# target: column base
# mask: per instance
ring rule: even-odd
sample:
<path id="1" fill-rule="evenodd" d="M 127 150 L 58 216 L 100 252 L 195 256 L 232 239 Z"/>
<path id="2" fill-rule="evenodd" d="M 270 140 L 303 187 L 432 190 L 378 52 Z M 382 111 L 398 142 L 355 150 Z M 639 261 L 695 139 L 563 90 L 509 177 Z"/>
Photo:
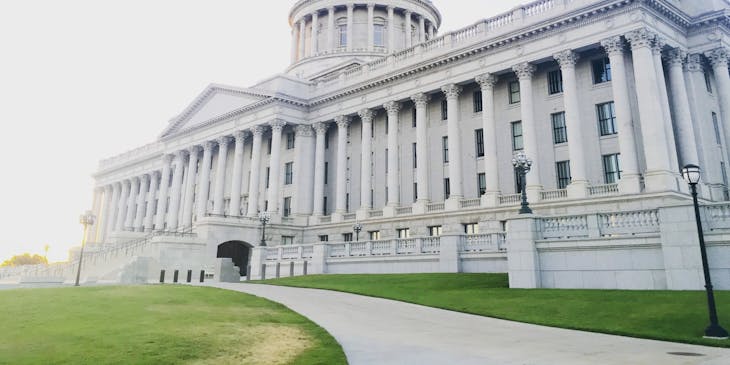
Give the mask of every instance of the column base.
<path id="1" fill-rule="evenodd" d="M 677 179 L 676 175 L 669 171 L 648 171 L 645 175 L 645 190 L 648 192 L 681 191 Z"/>
<path id="2" fill-rule="evenodd" d="M 344 221 L 344 216 L 345 212 L 339 212 L 339 211 L 332 214 L 331 213 L 332 223 L 339 223 Z"/>
<path id="3" fill-rule="evenodd" d="M 568 199 L 584 199 L 588 197 L 588 181 L 584 180 L 575 180 L 570 183 L 566 188 L 567 192 Z"/>
<path id="4" fill-rule="evenodd" d="M 532 204 L 541 201 L 541 194 L 540 194 L 543 190 L 544 189 L 542 185 L 534 185 L 532 186 L 527 186 L 526 189 L 528 203 Z"/>
<path id="5" fill-rule="evenodd" d="M 392 217 L 396 216 L 397 205 L 388 205 L 383 208 L 383 217 Z"/>
<path id="6" fill-rule="evenodd" d="M 481 198 L 481 205 L 484 207 L 495 207 L 499 206 L 499 200 L 500 192 L 498 191 L 487 191 Z"/>
<path id="7" fill-rule="evenodd" d="M 460 203 L 463 198 L 462 196 L 450 196 L 445 202 L 445 203 L 444 207 L 445 211 L 456 211 L 460 209 Z"/>
<path id="8" fill-rule="evenodd" d="M 412 214 L 423 214 L 427 213 L 427 206 L 430 202 L 427 200 L 417 200 L 412 206 Z"/>
<path id="9" fill-rule="evenodd" d="M 639 194 L 641 191 L 640 174 L 624 174 L 619 181 L 618 184 L 619 193 L 622 195 Z"/>
<path id="10" fill-rule="evenodd" d="M 724 187 L 722 185 L 714 184 L 712 185 L 708 185 L 709 195 L 705 196 L 708 199 L 715 201 L 724 201 L 725 199 Z"/>
<path id="11" fill-rule="evenodd" d="M 365 220 L 369 218 L 369 211 L 372 209 L 369 207 L 363 207 L 365 208 L 361 208 L 356 211 L 356 219 L 357 221 L 361 221 Z"/>

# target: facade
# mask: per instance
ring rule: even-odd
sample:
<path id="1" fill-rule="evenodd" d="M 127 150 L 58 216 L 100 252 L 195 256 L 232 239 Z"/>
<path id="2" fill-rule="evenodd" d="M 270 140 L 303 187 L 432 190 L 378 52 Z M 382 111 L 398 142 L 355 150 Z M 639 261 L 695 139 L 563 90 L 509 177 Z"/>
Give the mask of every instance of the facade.
<path id="1" fill-rule="evenodd" d="M 727 173 L 730 134 L 729 3 L 721 0 L 539 0 L 487 18 L 462 29 L 440 35 L 441 14 L 430 0 L 385 0 L 359 3 L 334 0 L 299 0 L 288 15 L 292 29 L 291 65 L 286 71 L 249 88 L 211 85 L 172 121 L 155 142 L 99 163 L 93 209 L 100 221 L 90 232 L 87 280 L 116 280 L 130 276 L 157 281 L 160 269 L 213 270 L 218 256 L 229 257 L 244 271 L 250 265 L 252 277 L 320 272 L 509 272 L 513 287 L 701 288 L 701 270 L 687 186 L 678 171 L 689 162 L 702 166 L 702 194 L 713 272 L 718 287 L 730 289 L 730 222 Z M 518 216 L 519 186 L 511 161 L 515 151 L 523 151 L 534 161 L 525 188 L 536 215 Z M 270 212 L 265 247 L 259 247 L 262 231 L 258 214 Z M 355 221 L 362 225 L 362 232 L 352 232 Z"/>

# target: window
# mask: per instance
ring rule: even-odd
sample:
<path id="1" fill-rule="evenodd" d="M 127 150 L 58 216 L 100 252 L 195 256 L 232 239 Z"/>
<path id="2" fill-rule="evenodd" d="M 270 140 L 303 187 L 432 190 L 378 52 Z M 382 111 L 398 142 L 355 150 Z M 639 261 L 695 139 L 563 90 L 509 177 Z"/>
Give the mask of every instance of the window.
<path id="1" fill-rule="evenodd" d="M 389 115 L 387 112 L 385 115 L 385 134 L 387 135 L 389 132 Z"/>
<path id="2" fill-rule="evenodd" d="M 484 142 L 483 129 L 479 129 L 475 130 L 475 142 L 476 156 L 479 157 L 484 157 Z"/>
<path id="3" fill-rule="evenodd" d="M 593 77 L 594 84 L 597 84 L 606 82 L 611 81 L 611 70 L 610 61 L 608 57 L 604 57 L 604 58 L 592 61 Z"/>
<path id="4" fill-rule="evenodd" d="M 480 90 L 473 92 L 473 107 L 474 113 L 482 112 L 483 110 L 482 98 L 482 94 L 481 90 Z"/>
<path id="5" fill-rule="evenodd" d="M 570 166 L 569 161 L 557 161 L 556 164 L 557 188 L 560 189 L 565 189 L 571 182 L 570 170 Z"/>
<path id="6" fill-rule="evenodd" d="M 374 206 L 374 189 L 371 189 L 370 192 L 370 207 Z"/>
<path id="7" fill-rule="evenodd" d="M 479 232 L 479 230 L 478 223 L 468 223 L 463 225 L 465 234 L 471 235 L 472 234 L 478 234 Z"/>
<path id="8" fill-rule="evenodd" d="M 514 151 L 523 150 L 524 146 L 522 127 L 521 121 L 511 123 L 512 135 L 512 143 Z"/>
<path id="9" fill-rule="evenodd" d="M 725 201 L 726 199 L 727 201 L 730 197 L 730 195 L 728 189 L 728 178 L 726 170 L 725 163 L 724 162 L 720 162 L 720 167 L 723 180 L 724 187 L 723 192 Z"/>
<path id="10" fill-rule="evenodd" d="M 327 185 L 328 183 L 328 162 L 325 162 L 324 165 L 324 184 Z"/>
<path id="11" fill-rule="evenodd" d="M 417 169 L 417 143 L 412 143 L 412 147 L 413 165 L 413 169 Z"/>
<path id="12" fill-rule="evenodd" d="M 345 242 L 349 242 L 353 241 L 353 233 L 349 232 L 351 233 L 346 233 L 342 234 L 344 243 Z"/>
<path id="13" fill-rule="evenodd" d="M 291 132 L 286 134 L 286 148 L 287 150 L 294 149 L 295 145 L 295 133 L 293 132 Z"/>
<path id="14" fill-rule="evenodd" d="M 448 151 L 449 153 L 448 144 L 448 136 L 443 136 L 442 139 L 442 147 L 443 153 L 442 151 L 443 159 L 443 163 L 445 164 L 449 162 L 449 156 Z"/>
<path id="15" fill-rule="evenodd" d="M 509 82 L 508 86 L 509 96 L 509 102 L 510 104 L 514 104 L 519 103 L 521 99 L 520 94 L 520 85 L 518 81 L 511 81 L 513 82 Z"/>
<path id="16" fill-rule="evenodd" d="M 287 162 L 285 165 L 285 185 L 291 185 L 293 182 L 293 162 Z"/>
<path id="17" fill-rule="evenodd" d="M 267 200 L 265 200 L 264 205 L 264 211 L 268 211 L 269 209 L 269 201 Z"/>
<path id="18" fill-rule="evenodd" d="M 621 176 L 620 173 L 620 169 L 619 154 L 611 154 L 603 156 L 603 165 L 605 181 L 606 184 L 610 184 L 617 183 Z"/>
<path id="19" fill-rule="evenodd" d="M 268 142 L 267 145 L 268 153 L 270 156 L 272 149 L 272 138 L 273 137 L 269 136 L 267 142 Z"/>
<path id="20" fill-rule="evenodd" d="M 294 243 L 294 236 L 281 236 L 281 244 L 285 246 L 288 245 L 293 245 Z"/>
<path id="21" fill-rule="evenodd" d="M 553 131 L 553 136 L 554 144 L 566 143 L 568 140 L 567 136 L 567 132 L 565 118 L 565 112 L 551 114 L 551 118 Z"/>
<path id="22" fill-rule="evenodd" d="M 712 112 L 712 118 L 714 130 L 715 134 L 716 142 L 719 146 L 721 144 L 721 140 L 720 129 L 718 121 L 717 114 L 714 112 Z"/>
<path id="23" fill-rule="evenodd" d="M 484 173 L 478 173 L 477 176 L 478 196 L 483 196 L 486 192 L 486 174 Z"/>
<path id="24" fill-rule="evenodd" d="M 341 25 L 338 27 L 339 35 L 339 46 L 342 47 L 346 47 L 347 45 L 347 25 Z"/>
<path id="25" fill-rule="evenodd" d="M 445 178 L 444 181 L 444 199 L 449 199 L 450 195 L 450 180 L 449 178 Z"/>
<path id="26" fill-rule="evenodd" d="M 442 226 L 429 226 L 428 228 L 429 236 L 433 237 L 437 237 L 441 236 L 442 232 Z"/>
<path id="27" fill-rule="evenodd" d="M 707 92 L 710 93 L 714 92 L 713 91 L 712 87 L 711 78 L 709 71 L 705 70 L 703 73 Z"/>
<path id="28" fill-rule="evenodd" d="M 268 188 L 270 187 L 270 167 L 267 167 L 266 170 L 266 176 L 265 183 L 265 187 Z"/>
<path id="29" fill-rule="evenodd" d="M 350 194 L 348 193 L 346 193 L 346 209 L 344 210 L 349 211 L 350 209 Z"/>
<path id="30" fill-rule="evenodd" d="M 323 215 L 325 216 L 329 215 L 328 212 L 327 208 L 328 204 L 327 200 L 328 200 L 326 196 L 324 197 L 323 198 Z"/>
<path id="31" fill-rule="evenodd" d="M 382 24 L 375 24 L 374 27 L 374 45 L 380 47 L 384 47 L 385 45 L 385 26 Z"/>
<path id="32" fill-rule="evenodd" d="M 418 199 L 418 185 L 415 181 L 413 184 L 413 202 L 416 202 Z"/>
<path id="33" fill-rule="evenodd" d="M 397 237 L 400 239 L 405 239 L 410 238 L 410 229 L 408 228 L 399 228 L 401 229 L 397 229 Z"/>
<path id="34" fill-rule="evenodd" d="M 289 217 L 291 214 L 291 202 L 292 198 L 290 197 L 285 197 L 283 203 L 283 216 L 285 217 Z"/>
<path id="35" fill-rule="evenodd" d="M 563 92 L 563 85 L 562 74 L 561 70 L 556 70 L 548 72 L 548 91 L 550 95 L 561 93 Z"/>
<path id="36" fill-rule="evenodd" d="M 617 133 L 615 118 L 614 102 L 610 102 L 597 105 L 597 110 L 599 123 L 600 135 L 603 136 L 612 135 Z"/>
<path id="37" fill-rule="evenodd" d="M 369 231 L 368 233 L 369 239 L 373 241 L 376 240 L 380 240 L 381 238 L 380 231 Z"/>
<path id="38" fill-rule="evenodd" d="M 442 120 L 447 120 L 448 118 L 448 101 L 445 99 L 444 98 L 441 102 L 441 116 Z"/>
<path id="39" fill-rule="evenodd" d="M 319 235 L 318 237 L 320 242 L 328 242 L 329 240 L 329 239 L 328 235 Z"/>
<path id="40" fill-rule="evenodd" d="M 388 164 L 389 158 L 389 151 L 387 147 L 385 150 L 385 173 L 388 174 L 389 170 L 389 162 Z"/>
<path id="41" fill-rule="evenodd" d="M 329 130 L 325 132 L 325 149 L 329 149 L 329 136 L 330 138 Z"/>
<path id="42" fill-rule="evenodd" d="M 417 111 L 415 105 L 414 108 L 412 110 L 412 128 L 416 128 L 417 126 Z"/>

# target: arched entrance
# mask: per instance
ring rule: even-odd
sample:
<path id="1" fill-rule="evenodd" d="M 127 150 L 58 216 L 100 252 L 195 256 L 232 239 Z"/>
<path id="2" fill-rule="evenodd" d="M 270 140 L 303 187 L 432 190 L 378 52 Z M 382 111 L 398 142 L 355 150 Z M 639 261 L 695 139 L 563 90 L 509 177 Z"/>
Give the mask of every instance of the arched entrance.
<path id="1" fill-rule="evenodd" d="M 246 242 L 240 241 L 229 241 L 219 245 L 217 251 L 217 258 L 231 258 L 236 266 L 240 268 L 240 272 L 241 276 L 245 276 L 250 257 L 251 250 L 252 246 Z"/>

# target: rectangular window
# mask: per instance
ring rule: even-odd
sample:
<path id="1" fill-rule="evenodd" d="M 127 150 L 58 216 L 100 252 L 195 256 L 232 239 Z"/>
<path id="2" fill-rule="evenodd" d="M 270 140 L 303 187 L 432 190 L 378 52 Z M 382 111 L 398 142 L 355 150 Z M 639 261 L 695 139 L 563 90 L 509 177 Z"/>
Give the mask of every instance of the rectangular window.
<path id="1" fill-rule="evenodd" d="M 721 137 L 719 124 L 717 114 L 714 112 L 712 112 L 712 119 L 715 135 L 717 145 L 721 145 Z"/>
<path id="2" fill-rule="evenodd" d="M 325 132 L 325 149 L 329 149 L 329 136 L 330 138 L 329 130 Z"/>
<path id="3" fill-rule="evenodd" d="M 443 136 L 442 139 L 442 151 L 443 163 L 445 164 L 449 162 L 449 159 L 448 136 Z"/>
<path id="4" fill-rule="evenodd" d="M 429 236 L 434 237 L 440 237 L 442 234 L 442 226 L 428 226 Z"/>
<path id="5" fill-rule="evenodd" d="M 324 165 L 324 172 L 323 170 L 324 176 L 324 184 L 327 185 L 328 183 L 328 162 L 325 162 Z"/>
<path id="6" fill-rule="evenodd" d="M 475 130 L 475 148 L 476 156 L 479 157 L 484 157 L 484 140 L 483 129 L 479 129 Z"/>
<path id="7" fill-rule="evenodd" d="M 557 185 L 558 189 L 565 189 L 569 185 L 571 181 L 570 170 L 570 166 L 569 161 L 556 161 L 556 167 Z"/>
<path id="8" fill-rule="evenodd" d="M 554 144 L 558 144 L 565 143 L 568 141 L 566 125 L 565 118 L 565 112 L 551 114 L 551 118 L 553 131 L 553 136 Z"/>
<path id="9" fill-rule="evenodd" d="M 324 216 L 328 216 L 328 209 L 327 211 L 328 203 L 326 195 L 324 198 L 323 196 L 323 214 Z"/>
<path id="10" fill-rule="evenodd" d="M 412 110 L 412 127 L 415 128 L 417 127 L 417 111 L 415 106 Z"/>
<path id="11" fill-rule="evenodd" d="M 611 81 L 611 68 L 610 61 L 608 57 L 603 58 L 592 61 L 593 77 L 594 84 L 598 84 L 606 82 Z"/>
<path id="12" fill-rule="evenodd" d="M 370 207 L 373 207 L 374 205 L 374 189 L 371 189 L 370 192 Z"/>
<path id="13" fill-rule="evenodd" d="M 621 176 L 619 154 L 609 154 L 602 157 L 603 161 L 604 177 L 606 184 L 612 184 L 618 182 Z"/>
<path id="14" fill-rule="evenodd" d="M 444 181 L 444 199 L 449 199 L 450 195 L 450 180 L 449 178 L 445 178 Z"/>
<path id="15" fill-rule="evenodd" d="M 368 234 L 368 236 L 371 241 L 380 240 L 381 238 L 380 231 L 369 231 Z"/>
<path id="16" fill-rule="evenodd" d="M 445 99 L 444 98 L 441 102 L 441 116 L 442 120 L 447 120 L 448 118 L 448 101 Z"/>
<path id="17" fill-rule="evenodd" d="M 513 82 L 509 82 L 508 86 L 509 96 L 509 102 L 510 104 L 514 104 L 519 103 L 521 99 L 520 90 L 520 86 L 519 81 L 511 81 Z"/>
<path id="18" fill-rule="evenodd" d="M 338 36 L 339 42 L 339 47 L 343 47 L 347 46 L 347 25 L 341 25 L 338 27 L 339 33 L 339 38 Z"/>
<path id="19" fill-rule="evenodd" d="M 548 72 L 548 90 L 550 95 L 561 93 L 563 92 L 563 85 L 562 74 L 561 70 L 556 70 Z"/>
<path id="20" fill-rule="evenodd" d="M 388 174 L 389 170 L 389 162 L 388 164 L 389 158 L 389 150 L 387 147 L 385 150 L 385 173 Z"/>
<path id="21" fill-rule="evenodd" d="M 389 132 L 389 115 L 387 112 L 385 115 L 385 134 L 387 135 Z"/>
<path id="22" fill-rule="evenodd" d="M 291 133 L 287 133 L 286 138 L 286 149 L 289 150 L 294 149 L 295 147 L 295 133 L 293 132 L 289 132 Z"/>
<path id="23" fill-rule="evenodd" d="M 268 167 L 266 168 L 266 172 L 265 187 L 268 189 L 270 185 L 270 167 Z"/>
<path id="24" fill-rule="evenodd" d="M 290 246 L 294 244 L 294 236 L 281 236 L 281 244 L 284 246 Z"/>
<path id="25" fill-rule="evenodd" d="M 345 199 L 346 205 L 346 211 L 349 211 L 350 207 L 350 194 L 348 193 L 346 193 L 346 201 Z"/>
<path id="26" fill-rule="evenodd" d="M 511 123 L 512 137 L 512 143 L 514 151 L 523 150 L 524 146 L 522 127 L 521 121 Z"/>
<path id="27" fill-rule="evenodd" d="M 413 185 L 413 202 L 416 202 L 418 199 L 418 184 L 414 182 Z"/>
<path id="28" fill-rule="evenodd" d="M 272 149 L 272 138 L 273 137 L 269 136 L 267 142 L 267 151 L 270 156 Z"/>
<path id="29" fill-rule="evenodd" d="M 290 197 L 285 197 L 283 203 L 283 216 L 285 217 L 289 217 L 291 214 L 291 202 L 292 198 Z"/>
<path id="30" fill-rule="evenodd" d="M 268 211 L 269 209 L 268 210 L 269 206 L 269 201 L 267 200 L 265 200 L 264 205 L 264 211 Z"/>
<path id="31" fill-rule="evenodd" d="M 410 238 L 410 229 L 408 228 L 399 228 L 401 229 L 397 229 L 397 237 L 400 239 L 405 239 Z"/>
<path id="32" fill-rule="evenodd" d="M 725 201 L 726 200 L 730 199 L 730 194 L 728 188 L 728 178 L 726 170 L 725 163 L 724 162 L 720 162 L 720 167 L 723 180 L 724 187 L 723 192 Z"/>
<path id="33" fill-rule="evenodd" d="M 483 196 L 486 192 L 486 173 L 478 173 L 477 177 L 478 187 L 478 196 Z"/>
<path id="34" fill-rule="evenodd" d="M 382 24 L 375 24 L 374 27 L 374 45 L 378 47 L 384 47 L 385 43 L 385 26 Z"/>
<path id="35" fill-rule="evenodd" d="M 703 73 L 707 92 L 710 93 L 714 92 L 713 91 L 712 87 L 711 78 L 709 71 L 705 70 Z"/>
<path id="36" fill-rule="evenodd" d="M 351 233 L 346 233 L 342 234 L 344 243 L 345 242 L 349 242 L 353 241 L 353 233 L 349 232 Z"/>
<path id="37" fill-rule="evenodd" d="M 413 165 L 413 169 L 417 169 L 417 143 L 412 143 L 412 147 Z"/>
<path id="38" fill-rule="evenodd" d="M 287 162 L 285 165 L 285 185 L 289 185 L 293 184 L 293 162 Z"/>
<path id="39" fill-rule="evenodd" d="M 322 242 L 328 242 L 329 240 L 329 239 L 328 235 L 319 235 L 319 241 Z"/>
<path id="40" fill-rule="evenodd" d="M 470 235 L 479 233 L 479 228 L 478 223 L 466 223 L 468 224 L 463 224 L 464 229 L 464 233 Z"/>
<path id="41" fill-rule="evenodd" d="M 609 103 L 597 104 L 597 110 L 599 125 L 600 135 L 603 136 L 617 134 L 617 131 L 615 117 L 614 102 L 607 102 Z"/>
<path id="42" fill-rule="evenodd" d="M 474 113 L 483 112 L 482 94 L 481 90 L 480 90 L 473 92 L 473 107 Z"/>

